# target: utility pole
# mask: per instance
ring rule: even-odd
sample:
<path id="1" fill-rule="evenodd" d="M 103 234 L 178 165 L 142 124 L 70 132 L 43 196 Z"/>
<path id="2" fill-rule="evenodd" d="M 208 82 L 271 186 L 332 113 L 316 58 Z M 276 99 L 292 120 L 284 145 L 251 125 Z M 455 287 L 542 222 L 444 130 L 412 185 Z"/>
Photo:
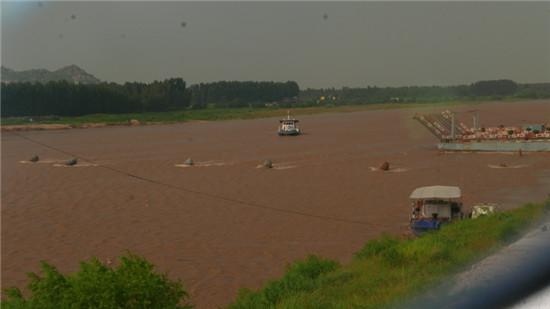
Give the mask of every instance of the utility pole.
<path id="1" fill-rule="evenodd" d="M 476 131 L 478 130 L 479 126 L 479 110 L 470 110 L 469 113 L 473 113 L 472 117 L 473 121 L 473 130 Z"/>

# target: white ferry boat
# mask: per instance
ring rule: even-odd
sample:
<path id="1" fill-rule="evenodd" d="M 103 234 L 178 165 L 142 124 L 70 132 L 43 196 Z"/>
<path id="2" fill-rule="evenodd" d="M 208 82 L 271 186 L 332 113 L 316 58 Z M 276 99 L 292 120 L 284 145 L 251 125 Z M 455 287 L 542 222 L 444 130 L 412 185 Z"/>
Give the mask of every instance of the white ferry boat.
<path id="1" fill-rule="evenodd" d="M 300 135 L 301 133 L 300 128 L 296 124 L 300 121 L 292 117 L 291 119 L 290 112 L 289 110 L 287 117 L 288 118 L 282 119 L 280 120 L 280 124 L 278 130 L 278 135 L 282 136 L 291 135 L 291 136 L 296 135 Z"/>

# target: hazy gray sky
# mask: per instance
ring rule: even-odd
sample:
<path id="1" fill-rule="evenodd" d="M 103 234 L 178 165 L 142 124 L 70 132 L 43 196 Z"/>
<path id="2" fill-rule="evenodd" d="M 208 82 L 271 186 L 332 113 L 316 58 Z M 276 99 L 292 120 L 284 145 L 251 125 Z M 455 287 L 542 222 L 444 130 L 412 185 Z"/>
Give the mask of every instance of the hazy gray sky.
<path id="1" fill-rule="evenodd" d="M 295 80 L 303 87 L 329 87 L 379 85 L 440 85 L 468 83 L 484 79 L 508 78 L 521 82 L 550 82 L 550 2 L 529 3 L 413 2 L 232 2 L 48 2 L 6 2 L 2 1 L 2 65 L 18 70 L 37 68 L 55 69 L 74 63 L 103 80 L 119 82 L 130 81 L 148 81 L 178 76 L 191 83 L 222 80 Z"/>

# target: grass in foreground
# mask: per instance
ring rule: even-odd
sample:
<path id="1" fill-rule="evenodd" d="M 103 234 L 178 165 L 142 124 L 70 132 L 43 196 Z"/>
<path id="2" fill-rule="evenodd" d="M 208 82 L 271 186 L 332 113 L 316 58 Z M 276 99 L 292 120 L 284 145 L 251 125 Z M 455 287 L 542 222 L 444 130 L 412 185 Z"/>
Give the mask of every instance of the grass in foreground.
<path id="1" fill-rule="evenodd" d="M 134 119 L 144 123 L 172 123 L 188 121 L 206 121 L 279 117 L 285 116 L 288 109 L 292 110 L 292 114 L 296 116 L 322 113 L 337 112 L 351 112 L 369 110 L 393 109 L 438 106 L 440 107 L 467 104 L 477 104 L 474 102 L 445 102 L 443 103 L 394 103 L 374 104 L 310 107 L 276 108 L 211 108 L 192 110 L 186 110 L 163 112 L 151 112 L 119 114 L 94 114 L 82 116 L 64 117 L 34 117 L 33 123 L 29 122 L 29 117 L 16 117 L 2 118 L 2 125 L 54 124 L 64 124 L 77 126 L 82 124 L 99 123 L 104 123 L 109 125 L 128 124 L 129 120 Z"/>
<path id="2" fill-rule="evenodd" d="M 544 204 L 529 204 L 517 209 L 471 220 L 466 220 L 446 226 L 439 231 L 411 240 L 403 240 L 389 236 L 384 236 L 379 239 L 370 241 L 356 254 L 353 261 L 349 265 L 339 266 L 337 262 L 312 256 L 289 266 L 285 275 L 280 279 L 269 282 L 262 289 L 255 291 L 245 289 L 241 290 L 235 302 L 229 305 L 229 308 L 375 308 L 393 305 L 419 293 L 465 266 L 503 246 L 519 236 L 525 229 L 540 219 L 545 211 L 550 210 L 550 199 Z"/>

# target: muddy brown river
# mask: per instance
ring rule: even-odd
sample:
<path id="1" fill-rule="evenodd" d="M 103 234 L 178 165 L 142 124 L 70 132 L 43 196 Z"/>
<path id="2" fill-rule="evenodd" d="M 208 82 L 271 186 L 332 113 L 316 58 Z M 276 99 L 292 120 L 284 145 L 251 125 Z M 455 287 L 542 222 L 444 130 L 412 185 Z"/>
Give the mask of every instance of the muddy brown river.
<path id="1" fill-rule="evenodd" d="M 297 137 L 280 137 L 276 135 L 277 118 L 240 121 L 198 122 L 180 124 L 22 132 L 21 134 L 41 143 L 90 160 L 69 168 L 60 164 L 71 156 L 31 142 L 13 133 L 2 133 L 2 287 L 26 285 L 26 272 L 39 270 L 39 260 L 48 260 L 64 272 L 76 271 L 79 261 L 95 256 L 103 260 L 113 259 L 129 250 L 144 256 L 173 278 L 181 278 L 198 308 L 215 308 L 231 301 L 241 287 L 258 288 L 269 279 L 282 275 L 287 263 L 313 253 L 347 262 L 366 241 L 385 233 L 401 234 L 407 230 L 410 209 L 408 197 L 413 188 L 426 185 L 454 185 L 461 186 L 466 207 L 478 202 L 494 202 L 507 209 L 528 201 L 542 201 L 550 192 L 550 154 L 441 154 L 435 148 L 436 138 L 411 118 L 415 112 L 434 112 L 432 107 L 304 116 L 299 120 L 305 134 Z M 471 109 L 479 110 L 481 125 L 514 125 L 550 122 L 550 100 L 525 102 L 487 103 L 454 107 L 464 122 L 471 125 Z M 393 168 L 387 172 L 373 170 L 386 160 Z M 267 158 L 275 164 L 273 169 L 257 168 Z M 23 162 L 35 154 L 40 156 L 40 163 Z M 196 162 L 191 168 L 182 165 L 188 157 Z M 494 168 L 503 163 L 511 168 Z M 129 176 L 136 175 L 152 181 Z"/>

